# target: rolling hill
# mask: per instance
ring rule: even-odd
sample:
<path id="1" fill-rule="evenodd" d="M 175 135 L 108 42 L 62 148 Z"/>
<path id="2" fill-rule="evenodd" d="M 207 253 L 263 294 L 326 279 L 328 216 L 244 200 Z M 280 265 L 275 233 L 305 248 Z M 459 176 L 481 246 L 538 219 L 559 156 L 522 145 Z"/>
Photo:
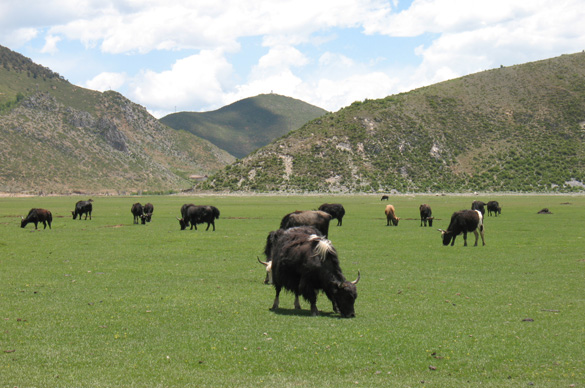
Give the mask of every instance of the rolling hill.
<path id="1" fill-rule="evenodd" d="M 220 171 L 197 187 L 212 190 L 323 192 L 413 192 L 509 191 L 529 192 L 583 191 L 585 179 L 585 53 L 578 53 L 536 62 L 490 70 L 380 99 L 357 102 L 339 111 L 318 118 Z"/>
<path id="2" fill-rule="evenodd" d="M 101 93 L 72 85 L 61 76 L 0 45 L 0 166 L 0 192 L 61 193 L 79 192 L 118 193 L 145 191 L 156 192 L 174 191 L 193 187 L 189 176 L 195 174 L 211 174 L 235 160 L 232 156 L 212 144 L 185 131 L 177 131 L 162 124 L 142 107 L 113 91 Z"/>
<path id="3" fill-rule="evenodd" d="M 184 130 L 209 141 L 237 158 L 242 158 L 250 153 L 310 121 L 327 113 L 325 110 L 296 99 L 275 94 L 263 94 L 258 96 L 244 99 L 212 112 L 178 112 L 161 118 L 161 123 L 178 130 Z"/>

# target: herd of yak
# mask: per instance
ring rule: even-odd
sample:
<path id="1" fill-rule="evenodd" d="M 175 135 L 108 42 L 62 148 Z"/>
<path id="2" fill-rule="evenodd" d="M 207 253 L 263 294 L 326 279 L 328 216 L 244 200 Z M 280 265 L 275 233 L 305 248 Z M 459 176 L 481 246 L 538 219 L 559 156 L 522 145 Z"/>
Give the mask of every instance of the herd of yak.
<path id="1" fill-rule="evenodd" d="M 341 227 L 345 209 L 341 204 L 332 204 L 324 203 L 318 210 L 296 211 L 285 215 L 281 221 L 280 228 L 268 234 L 264 251 L 266 261 L 257 260 L 266 267 L 266 276 L 265 283 L 272 283 L 276 292 L 272 310 L 278 309 L 280 292 L 283 288 L 295 294 L 294 308 L 300 310 L 299 295 L 310 303 L 311 314 L 314 316 L 319 314 L 316 304 L 318 292 L 323 291 L 331 302 L 334 311 L 344 317 L 355 317 L 354 305 L 357 295 L 356 286 L 360 278 L 359 270 L 356 281 L 348 281 L 342 273 L 336 250 L 328 238 L 329 224 L 332 219 L 338 219 L 337 225 Z M 476 246 L 480 234 L 484 245 L 483 217 L 487 206 L 488 215 L 501 213 L 501 208 L 497 201 L 484 202 L 480 201 L 473 201 L 471 209 L 454 212 L 447 230 L 439 229 L 442 235 L 443 245 L 454 245 L 456 236 L 463 234 L 464 245 L 467 246 L 467 232 L 474 232 Z M 190 226 L 197 230 L 197 224 L 207 223 L 207 231 L 211 225 L 215 232 L 215 219 L 219 219 L 220 213 L 216 206 L 185 204 L 180 208 L 181 218 L 177 217 L 182 231 Z M 36 230 L 38 223 L 42 222 L 46 230 L 47 223 L 51 229 L 52 215 L 47 209 L 33 208 L 21 222 L 22 229 L 29 223 L 34 223 Z M 155 208 L 149 202 L 145 205 L 136 202 L 131 208 L 134 224 L 150 222 Z M 91 219 L 93 200 L 78 201 L 72 214 L 73 219 L 85 217 Z M 421 225 L 432 227 L 433 219 L 431 206 L 422 203 L 419 208 Z M 385 212 L 388 226 L 397 226 L 400 220 L 393 205 L 386 205 Z M 388 196 L 383 196 L 381 200 L 388 200 Z"/>

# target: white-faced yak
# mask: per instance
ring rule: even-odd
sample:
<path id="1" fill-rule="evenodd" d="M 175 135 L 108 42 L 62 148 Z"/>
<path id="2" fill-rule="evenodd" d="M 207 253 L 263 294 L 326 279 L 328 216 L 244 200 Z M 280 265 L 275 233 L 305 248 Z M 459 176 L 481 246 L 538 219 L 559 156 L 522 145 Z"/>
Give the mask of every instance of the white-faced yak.
<path id="1" fill-rule="evenodd" d="M 314 317 L 319 314 L 316 303 L 319 290 L 323 290 L 333 305 L 333 310 L 345 318 L 355 316 L 354 305 L 357 295 L 356 285 L 360 278 L 358 270 L 358 278 L 352 282 L 346 280 L 342 273 L 336 251 L 332 244 L 317 229 L 305 226 L 286 229 L 280 229 L 269 234 L 265 251 L 272 266 L 272 276 L 276 294 L 271 310 L 279 309 L 279 296 L 282 288 L 295 293 L 295 309 L 301 309 L 297 299 L 299 295 L 309 302 L 311 306 L 311 313 Z"/>

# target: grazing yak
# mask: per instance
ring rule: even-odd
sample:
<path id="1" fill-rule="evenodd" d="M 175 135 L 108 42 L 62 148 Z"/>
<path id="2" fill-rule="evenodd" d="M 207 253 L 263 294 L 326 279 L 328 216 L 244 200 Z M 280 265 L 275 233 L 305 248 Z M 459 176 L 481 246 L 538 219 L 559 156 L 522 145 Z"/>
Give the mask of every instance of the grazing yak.
<path id="1" fill-rule="evenodd" d="M 183 204 L 180 210 L 181 216 L 181 217 L 184 221 L 185 225 L 185 228 L 189 226 L 189 220 L 187 216 L 187 211 L 188 207 L 192 206 L 196 206 L 195 205 L 191 203 L 192 204 Z"/>
<path id="2" fill-rule="evenodd" d="M 133 224 L 138 224 L 140 219 L 144 219 L 142 217 L 144 213 L 144 209 L 142 204 L 138 203 L 134 203 L 131 208 L 131 213 L 133 214 L 134 220 Z"/>
<path id="3" fill-rule="evenodd" d="M 153 206 L 151 203 L 148 203 L 144 205 L 143 210 L 143 215 L 141 216 L 142 220 L 142 224 L 144 224 L 151 221 L 151 219 L 153 212 L 154 207 Z"/>
<path id="4" fill-rule="evenodd" d="M 384 195 L 381 197 L 381 201 L 385 200 L 389 200 L 389 196 L 388 195 Z"/>
<path id="5" fill-rule="evenodd" d="M 501 208 L 499 205 L 498 201 L 490 201 L 487 203 L 487 207 L 488 215 L 491 216 L 493 212 L 497 218 L 498 214 L 501 214 Z"/>
<path id="6" fill-rule="evenodd" d="M 73 219 L 77 219 L 76 218 L 78 215 L 80 221 L 82 219 L 82 215 L 85 214 L 85 220 L 87 220 L 88 214 L 91 221 L 92 208 L 92 204 L 93 200 L 89 199 L 88 201 L 79 201 L 76 203 L 74 211 L 72 211 Z"/>
<path id="7" fill-rule="evenodd" d="M 395 209 L 393 205 L 387 205 L 385 209 L 385 213 L 387 218 L 387 226 L 390 226 L 391 221 L 394 226 L 397 226 L 400 219 L 401 218 L 396 217 L 395 213 Z"/>
<path id="8" fill-rule="evenodd" d="M 431 207 L 429 205 L 425 204 L 421 204 L 419 208 L 421 222 L 420 226 L 422 227 L 424 223 L 424 227 L 426 227 L 428 222 L 429 227 L 432 227 L 433 220 Z"/>
<path id="9" fill-rule="evenodd" d="M 319 210 L 317 211 L 296 211 L 285 215 L 281 221 L 280 229 L 286 229 L 298 226 L 312 226 L 319 230 L 322 235 L 326 237 L 328 236 L 328 232 L 331 215 L 325 212 Z"/>
<path id="10" fill-rule="evenodd" d="M 473 201 L 471 206 L 471 210 L 477 210 L 481 212 L 482 216 L 485 214 L 485 207 L 484 207 L 486 204 L 484 202 L 475 200 L 477 201 Z"/>
<path id="11" fill-rule="evenodd" d="M 315 228 L 304 226 L 287 229 L 280 229 L 269 234 L 265 251 L 271 263 L 273 283 L 276 293 L 271 310 L 276 310 L 279 306 L 279 296 L 282 288 L 295 293 L 295 309 L 301 309 L 298 300 L 299 294 L 311 304 L 311 313 L 314 317 L 319 314 L 316 303 L 319 290 L 323 290 L 333 305 L 333 310 L 345 318 L 355 317 L 354 304 L 357 297 L 356 285 L 360 277 L 358 270 L 358 278 L 352 282 L 346 280 L 342 273 L 339 263 L 337 252 L 330 242 Z"/>
<path id="12" fill-rule="evenodd" d="M 467 246 L 467 232 L 473 232 L 475 236 L 475 242 L 474 246 L 477 246 L 478 242 L 478 229 L 482 240 L 483 245 L 485 245 L 484 235 L 483 216 L 479 210 L 462 210 L 453 213 L 450 223 L 446 231 L 441 229 L 437 229 L 441 232 L 441 236 L 443 241 L 443 245 L 447 246 L 450 242 L 452 247 L 455 241 L 455 237 L 463 233 L 464 242 L 464 246 Z"/>
<path id="13" fill-rule="evenodd" d="M 211 224 L 213 227 L 213 231 L 215 231 L 215 219 L 218 219 L 220 215 L 220 211 L 216 207 L 207 205 L 187 205 L 184 210 L 184 214 L 182 218 L 177 218 L 180 224 L 181 230 L 185 230 L 190 223 L 192 229 L 198 230 L 196 224 L 207 223 L 206 232 L 209 228 Z M 183 214 L 183 207 L 181 210 Z"/>
<path id="14" fill-rule="evenodd" d="M 26 217 L 22 217 L 21 224 L 21 228 L 23 228 L 29 223 L 34 223 L 35 229 L 39 229 L 37 227 L 39 222 L 42 222 L 44 226 L 44 229 L 46 229 L 48 223 L 50 230 L 51 228 L 52 218 L 52 214 L 49 210 L 38 208 L 32 208 Z"/>
<path id="15" fill-rule="evenodd" d="M 342 204 L 333 204 L 323 203 L 318 209 L 319 211 L 323 211 L 331 215 L 331 219 L 335 219 L 339 220 L 337 226 L 342 226 L 342 220 L 345 214 L 345 210 Z"/>

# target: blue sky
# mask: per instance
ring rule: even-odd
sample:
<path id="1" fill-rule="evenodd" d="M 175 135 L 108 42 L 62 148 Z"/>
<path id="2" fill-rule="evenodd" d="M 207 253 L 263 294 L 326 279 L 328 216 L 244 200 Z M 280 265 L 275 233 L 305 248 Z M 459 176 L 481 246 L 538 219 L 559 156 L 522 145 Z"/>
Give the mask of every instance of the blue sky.
<path id="1" fill-rule="evenodd" d="M 157 118 L 176 111 L 210 111 L 249 96 L 272 92 L 300 99 L 333 112 L 355 101 L 378 98 L 503 65 L 508 66 L 583 51 L 585 47 L 585 7 L 582 0 L 388 0 L 173 0 L 21 0 L 1 2 L 0 7 L 0 44 L 20 53 L 55 71 L 76 85 L 101 91 L 113 89 L 144 106 Z"/>

